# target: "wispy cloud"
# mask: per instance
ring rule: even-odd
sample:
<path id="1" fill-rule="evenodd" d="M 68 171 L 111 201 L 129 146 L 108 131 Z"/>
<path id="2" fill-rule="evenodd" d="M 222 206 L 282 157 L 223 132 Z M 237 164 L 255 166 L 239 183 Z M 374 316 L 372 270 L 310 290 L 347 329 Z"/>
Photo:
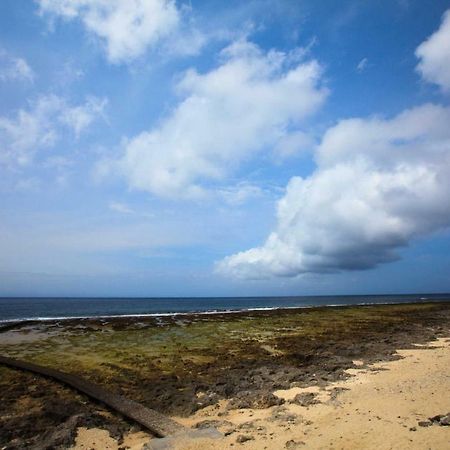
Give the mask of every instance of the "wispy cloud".
<path id="1" fill-rule="evenodd" d="M 356 67 L 357 72 L 361 73 L 365 71 L 367 69 L 369 62 L 368 58 L 364 57 L 364 58 L 360 60 Z"/>
<path id="2" fill-rule="evenodd" d="M 263 196 L 265 191 L 259 186 L 255 185 L 248 182 L 241 182 L 236 185 L 220 188 L 217 193 L 226 203 L 234 207 L 242 205 L 249 201 Z"/>
<path id="3" fill-rule="evenodd" d="M 115 201 L 111 201 L 109 204 L 109 209 L 116 212 L 123 214 L 133 214 L 135 211 L 127 205 L 126 204 Z"/>
<path id="4" fill-rule="evenodd" d="M 82 132 L 92 124 L 92 122 L 100 117 L 105 119 L 104 110 L 108 102 L 105 98 L 88 97 L 84 104 L 73 106 L 63 107 L 60 112 L 62 114 L 60 118 L 61 122 L 65 124 L 74 131 L 77 138 L 79 137 Z"/>
<path id="5" fill-rule="evenodd" d="M 0 49 L 0 81 L 4 82 L 9 81 L 18 81 L 33 82 L 35 77 L 34 71 L 31 68 L 25 59 L 18 57 L 13 56 L 9 54 L 5 51 Z"/>
<path id="6" fill-rule="evenodd" d="M 36 100 L 32 101 L 27 109 L 20 109 L 13 117 L 0 117 L 0 143 L 1 147 L 0 158 L 0 165 L 22 167 L 31 163 L 34 157 L 40 150 L 53 148 L 65 132 L 70 131 L 77 137 L 84 130 L 91 125 L 94 120 L 102 116 L 106 103 L 105 99 L 90 98 L 82 105 L 73 105 L 63 98 L 52 94 L 39 96 Z"/>

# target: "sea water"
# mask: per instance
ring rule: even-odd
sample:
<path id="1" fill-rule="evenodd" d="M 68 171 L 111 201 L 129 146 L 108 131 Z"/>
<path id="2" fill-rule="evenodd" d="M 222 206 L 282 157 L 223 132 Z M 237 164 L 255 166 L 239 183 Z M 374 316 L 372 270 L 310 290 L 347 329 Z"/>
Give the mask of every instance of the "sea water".
<path id="1" fill-rule="evenodd" d="M 224 297 L 148 298 L 41 298 L 0 298 L 0 322 L 33 319 L 43 320 L 56 318 L 91 317 L 134 316 L 180 314 L 199 312 L 206 313 L 228 312 L 285 308 L 293 308 L 317 306 L 337 306 L 367 304 L 382 304 L 433 301 L 450 301 L 450 294 L 409 294 L 403 295 L 317 296 L 263 297 Z"/>

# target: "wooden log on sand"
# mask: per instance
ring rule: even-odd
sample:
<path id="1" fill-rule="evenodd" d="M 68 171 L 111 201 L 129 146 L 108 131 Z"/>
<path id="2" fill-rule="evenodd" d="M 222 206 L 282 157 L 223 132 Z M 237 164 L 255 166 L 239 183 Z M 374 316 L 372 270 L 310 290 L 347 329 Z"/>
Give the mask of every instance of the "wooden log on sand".
<path id="1" fill-rule="evenodd" d="M 128 418 L 138 423 L 147 429 L 153 434 L 158 437 L 164 437 L 176 434 L 185 433 L 189 430 L 173 420 L 158 412 L 148 408 L 139 403 L 108 391 L 96 384 L 86 380 L 78 376 L 35 364 L 6 357 L 0 356 L 0 363 L 13 368 L 28 371 L 51 378 L 71 387 L 84 394 L 104 404 Z"/>

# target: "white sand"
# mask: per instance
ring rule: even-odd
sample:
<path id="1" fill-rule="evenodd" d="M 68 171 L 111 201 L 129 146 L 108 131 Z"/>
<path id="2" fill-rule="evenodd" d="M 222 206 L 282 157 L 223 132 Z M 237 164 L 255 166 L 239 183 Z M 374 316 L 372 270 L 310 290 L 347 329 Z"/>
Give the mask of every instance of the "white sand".
<path id="1" fill-rule="evenodd" d="M 109 435 L 108 431 L 95 428 L 87 429 L 82 427 L 78 429 L 75 445 L 71 448 L 74 450 L 118 450 L 120 447 L 132 450 L 141 450 L 141 449 L 145 443 L 149 442 L 150 437 L 147 433 L 141 432 L 131 433 L 124 437 L 124 442 L 119 446 L 116 440 Z"/>
<path id="2" fill-rule="evenodd" d="M 173 448 L 186 450 L 191 449 L 274 449 L 295 448 L 320 449 L 434 449 L 450 449 L 450 427 L 434 425 L 426 428 L 418 426 L 418 422 L 434 415 L 450 412 L 450 339 L 441 339 L 431 344 L 433 349 L 400 350 L 401 360 L 388 362 L 350 371 L 354 376 L 344 382 L 333 383 L 320 393 L 318 398 L 322 403 L 306 407 L 293 404 L 286 404 L 288 412 L 297 415 L 297 423 L 291 425 L 285 421 L 270 421 L 274 408 L 263 410 L 236 410 L 224 416 L 217 416 L 218 409 L 208 408 L 186 419 L 177 419 L 189 426 L 206 419 L 229 420 L 234 426 L 252 421 L 254 429 L 238 431 L 218 441 L 181 442 Z M 286 391 L 277 391 L 276 394 L 286 399 L 290 399 L 300 392 L 315 392 L 318 388 L 294 389 Z M 330 391 L 336 387 L 347 388 L 334 401 L 330 400 Z M 242 444 L 235 441 L 239 433 L 254 438 Z"/>

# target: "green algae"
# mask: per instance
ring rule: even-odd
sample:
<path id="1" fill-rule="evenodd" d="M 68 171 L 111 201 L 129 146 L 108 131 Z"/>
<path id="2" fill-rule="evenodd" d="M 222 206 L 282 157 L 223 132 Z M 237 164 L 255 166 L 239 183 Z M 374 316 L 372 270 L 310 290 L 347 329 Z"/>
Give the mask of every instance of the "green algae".
<path id="1" fill-rule="evenodd" d="M 410 304 L 382 306 L 338 308 L 319 308 L 307 310 L 293 310 L 282 313 L 262 315 L 254 314 L 219 317 L 210 316 L 206 321 L 193 319 L 157 327 L 152 323 L 138 327 L 131 326 L 120 331 L 106 325 L 98 329 L 87 327 L 73 327 L 66 329 L 62 325 L 60 333 L 48 335 L 42 332 L 42 339 L 14 344 L 3 344 L 0 336 L 0 353 L 4 355 L 28 360 L 53 367 L 85 372 L 95 369 L 108 371 L 105 365 L 136 370 L 146 367 L 149 362 L 164 372 L 171 371 L 180 364 L 180 355 L 194 363 L 211 363 L 220 355 L 221 351 L 232 351 L 242 357 L 247 356 L 240 349 L 242 343 L 271 346 L 280 351 L 289 351 L 280 347 L 284 337 L 311 338 L 320 338 L 332 334 L 349 333 L 366 328 L 375 323 L 382 323 L 386 326 L 392 326 L 405 320 L 405 315 L 433 309 L 435 304 Z"/>
<path id="2" fill-rule="evenodd" d="M 144 399 L 158 392 L 158 385 L 165 389 L 172 385 L 179 392 L 188 391 L 192 383 L 211 383 L 222 373 L 232 367 L 237 367 L 244 362 L 256 365 L 279 364 L 284 366 L 303 364 L 323 343 L 334 342 L 339 346 L 341 342 L 352 342 L 370 334 L 382 335 L 385 330 L 396 330 L 425 317 L 432 316 L 450 308 L 450 304 L 433 304 L 429 303 L 356 307 L 322 308 L 200 316 L 185 316 L 181 319 L 132 319 L 102 322 L 91 320 L 37 324 L 31 327 L 39 330 L 38 339 L 15 343 L 4 343 L 0 333 L 0 354 L 78 374 L 122 392 L 126 392 L 136 399 Z M 6 333 L 18 335 L 31 332 L 27 327 Z"/>

